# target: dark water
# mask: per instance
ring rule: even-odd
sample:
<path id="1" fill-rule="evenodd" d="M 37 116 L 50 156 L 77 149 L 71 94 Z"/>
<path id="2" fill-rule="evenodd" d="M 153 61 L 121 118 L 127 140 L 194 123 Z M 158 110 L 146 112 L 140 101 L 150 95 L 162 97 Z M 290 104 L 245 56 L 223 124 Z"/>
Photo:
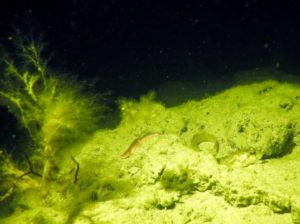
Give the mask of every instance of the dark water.
<path id="1" fill-rule="evenodd" d="M 32 35 L 35 39 L 42 35 L 44 40 L 48 44 L 45 53 L 45 57 L 52 56 L 49 62 L 49 67 L 63 74 L 78 75 L 81 80 L 94 80 L 94 87 L 99 91 L 110 91 L 110 97 L 107 101 L 112 107 L 116 107 L 116 101 L 120 96 L 136 98 L 152 89 L 163 95 L 159 98 L 163 102 L 166 90 L 165 86 L 179 86 L 179 94 L 183 95 L 182 101 L 194 95 L 188 95 L 194 91 L 184 91 L 195 86 L 201 87 L 203 96 L 207 90 L 212 93 L 230 85 L 235 73 L 242 70 L 264 67 L 269 67 L 286 71 L 291 71 L 297 75 L 299 69 L 298 62 L 300 58 L 300 22 L 299 15 L 300 3 L 296 1 L 283 1 L 285 2 L 245 0 L 234 4 L 224 0 L 202 1 L 164 1 L 158 2 L 144 0 L 136 1 L 104 1 L 78 0 L 57 2 L 53 1 L 12 1 L 4 0 L 0 9 L 0 21 L 1 43 L 5 47 L 11 44 L 11 38 L 16 29 L 22 31 L 25 36 Z M 0 138 L 4 139 L 11 135 L 10 129 L 15 122 L 5 110 L 1 109 L 0 116 L 4 132 L 9 134 L 1 134 Z"/>

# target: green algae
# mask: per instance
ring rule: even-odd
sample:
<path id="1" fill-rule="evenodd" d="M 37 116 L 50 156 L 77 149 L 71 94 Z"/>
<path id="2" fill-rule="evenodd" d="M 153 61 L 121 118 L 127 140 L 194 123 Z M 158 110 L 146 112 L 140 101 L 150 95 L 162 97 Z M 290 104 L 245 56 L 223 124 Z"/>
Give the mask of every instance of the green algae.
<path id="1" fill-rule="evenodd" d="M 166 108 L 160 103 L 155 101 L 153 95 L 143 96 L 140 101 L 126 100 L 121 101 L 122 120 L 117 128 L 110 130 L 98 130 L 89 141 L 79 146 L 60 152 L 58 163 L 59 170 L 57 183 L 52 189 L 51 204 L 39 206 L 39 196 L 33 196 L 28 187 L 1 206 L 10 207 L 15 210 L 9 217 L 2 216 L 1 223 L 25 222 L 38 223 L 73 223 L 77 224 L 92 223 L 195 223 L 300 223 L 300 211 L 299 207 L 300 192 L 298 188 L 300 184 L 299 116 L 300 108 L 298 85 L 272 80 L 267 80 L 233 87 L 215 95 L 199 101 L 190 101 L 172 108 Z M 121 155 L 133 141 L 148 132 L 154 132 L 158 134 L 144 141 L 128 159 L 122 159 Z M 71 152 L 80 165 L 77 185 L 72 184 L 74 171 L 70 156 Z M 213 144 L 218 142 L 218 150 L 213 151 Z"/>

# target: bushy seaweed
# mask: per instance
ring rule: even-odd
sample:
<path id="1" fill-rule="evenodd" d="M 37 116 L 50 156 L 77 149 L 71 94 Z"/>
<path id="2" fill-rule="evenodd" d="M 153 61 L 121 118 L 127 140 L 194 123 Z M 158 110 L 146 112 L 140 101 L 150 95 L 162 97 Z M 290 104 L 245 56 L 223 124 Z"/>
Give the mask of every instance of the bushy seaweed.
<path id="1" fill-rule="evenodd" d="M 0 85 L 0 106 L 6 107 L 17 119 L 28 133 L 34 145 L 32 152 L 34 158 L 38 158 L 41 160 L 42 168 L 41 174 L 42 178 L 41 185 L 41 189 L 44 196 L 48 195 L 48 189 L 47 187 L 49 180 L 53 179 L 52 173 L 55 166 L 55 156 L 56 152 L 71 143 L 78 141 L 98 127 L 99 122 L 103 117 L 104 105 L 98 103 L 97 95 L 83 94 L 82 86 L 73 78 L 62 75 L 58 75 L 50 71 L 47 66 L 47 61 L 42 58 L 42 53 L 45 45 L 40 41 L 36 41 L 31 38 L 22 38 L 18 37 L 15 52 L 12 54 L 3 54 L 1 66 Z M 21 148 L 23 154 L 28 153 L 29 148 Z"/>

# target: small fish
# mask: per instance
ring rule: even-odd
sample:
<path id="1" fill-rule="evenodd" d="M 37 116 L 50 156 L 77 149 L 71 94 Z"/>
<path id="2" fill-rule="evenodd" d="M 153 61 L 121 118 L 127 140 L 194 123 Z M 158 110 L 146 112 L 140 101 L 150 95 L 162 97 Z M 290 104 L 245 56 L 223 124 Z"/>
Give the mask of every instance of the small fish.
<path id="1" fill-rule="evenodd" d="M 121 156 L 121 158 L 126 159 L 130 157 L 136 150 L 139 146 L 143 144 L 147 139 L 155 135 L 157 135 L 160 133 L 148 133 L 146 134 L 141 137 L 137 138 L 132 142 L 128 148 Z"/>

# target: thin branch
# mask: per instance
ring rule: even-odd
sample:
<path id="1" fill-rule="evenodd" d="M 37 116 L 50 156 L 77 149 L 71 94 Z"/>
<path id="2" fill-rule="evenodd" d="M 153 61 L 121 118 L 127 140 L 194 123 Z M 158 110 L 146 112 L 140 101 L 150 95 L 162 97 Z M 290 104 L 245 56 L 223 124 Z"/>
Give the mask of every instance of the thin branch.
<path id="1" fill-rule="evenodd" d="M 0 195 L 0 202 L 11 196 L 16 190 L 17 186 L 17 182 L 23 178 L 25 176 L 32 174 L 36 176 L 41 177 L 41 175 L 35 171 L 34 172 L 33 167 L 30 160 L 29 159 L 27 155 L 25 155 L 25 158 L 29 166 L 29 170 L 25 172 L 15 179 L 14 183 L 12 183 L 12 186 L 8 189 L 6 193 L 2 195 Z M 9 165 L 2 157 L 0 157 L 1 159 L 2 160 Z"/>
<path id="2" fill-rule="evenodd" d="M 72 161 L 76 164 L 76 169 L 74 179 L 74 184 L 76 184 L 78 179 L 78 177 L 80 166 L 78 162 L 77 162 L 73 156 L 71 156 Z"/>
<path id="3" fill-rule="evenodd" d="M 42 175 L 35 171 L 34 171 L 31 161 L 30 161 L 28 156 L 26 155 L 25 154 L 25 158 L 28 164 L 29 168 L 29 170 L 24 173 L 17 178 L 17 180 L 19 180 L 25 176 L 30 175 L 28 174 L 32 174 L 39 177 L 42 177 Z"/>

